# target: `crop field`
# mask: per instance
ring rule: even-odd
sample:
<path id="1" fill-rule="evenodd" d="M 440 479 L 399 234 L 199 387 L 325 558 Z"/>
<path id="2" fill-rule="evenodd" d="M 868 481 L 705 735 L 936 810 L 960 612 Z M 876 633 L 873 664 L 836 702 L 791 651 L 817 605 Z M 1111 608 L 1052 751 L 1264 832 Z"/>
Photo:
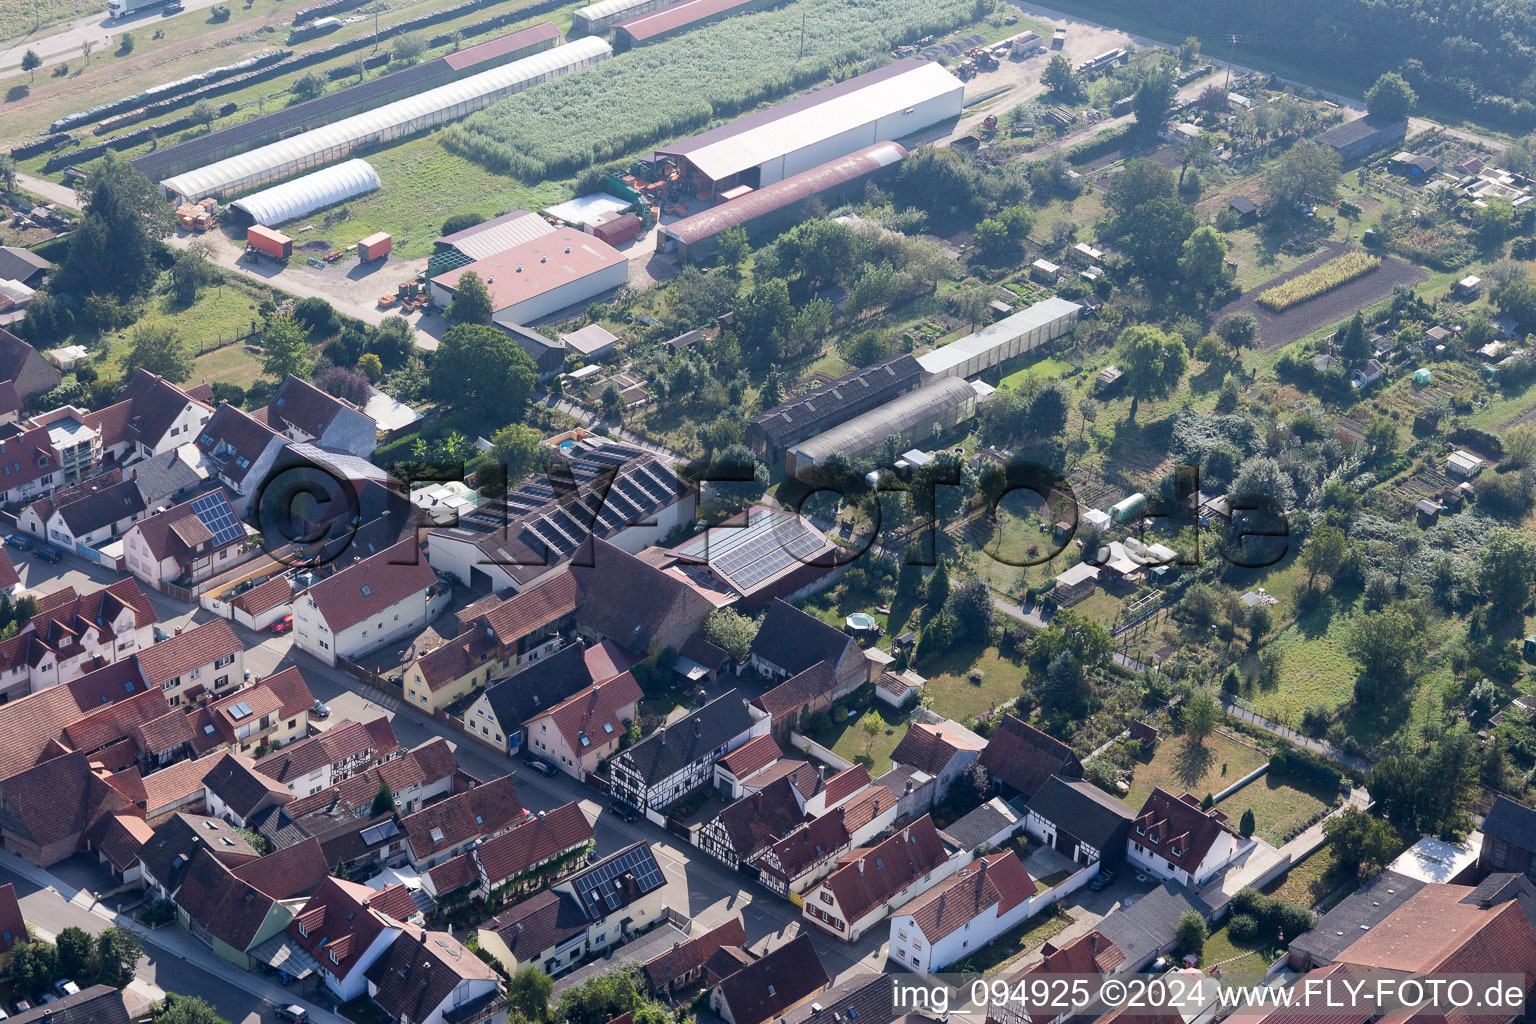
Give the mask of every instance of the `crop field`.
<path id="1" fill-rule="evenodd" d="M 931 34 L 943 34 L 974 19 L 974 0 L 800 0 L 781 9 L 730 19 L 658 44 L 634 50 L 503 101 L 447 130 L 443 140 L 453 149 L 493 169 L 530 180 L 568 174 L 705 126 L 713 119 L 733 115 L 765 101 L 817 84 L 834 70 L 887 52 L 897 45 Z"/>
<path id="2" fill-rule="evenodd" d="M 1352 251 L 1330 260 L 1310 270 L 1263 291 L 1255 301 L 1276 312 L 1282 312 L 1356 279 L 1378 268 L 1381 263 L 1379 258 L 1360 251 Z"/>
<path id="3" fill-rule="evenodd" d="M 1323 242 L 1323 251 L 1271 281 L 1266 288 L 1252 290 L 1218 311 L 1218 317 L 1241 311 L 1251 312 L 1260 324 L 1260 351 L 1268 353 L 1343 320 L 1358 310 L 1367 308 L 1390 297 L 1394 285 L 1400 283 L 1415 285 L 1425 281 L 1429 276 L 1424 270 L 1396 257 L 1384 258 L 1376 270 L 1343 283 L 1309 300 L 1281 311 L 1273 310 L 1261 302 L 1262 296 L 1332 262 L 1341 256 L 1342 244 L 1336 241 Z"/>

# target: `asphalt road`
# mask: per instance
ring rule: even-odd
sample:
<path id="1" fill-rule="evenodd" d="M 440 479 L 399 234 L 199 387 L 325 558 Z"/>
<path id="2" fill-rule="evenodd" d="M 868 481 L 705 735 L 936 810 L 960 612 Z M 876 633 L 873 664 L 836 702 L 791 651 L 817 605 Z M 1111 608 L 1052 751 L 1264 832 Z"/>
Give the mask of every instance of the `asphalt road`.
<path id="1" fill-rule="evenodd" d="M 43 67 L 82 58 L 82 45 L 89 40 L 93 46 L 93 56 L 107 57 L 114 44 L 114 40 L 124 32 L 151 29 L 173 18 L 186 17 L 195 11 L 212 6 L 219 0 L 182 0 L 186 11 L 168 18 L 158 5 L 151 9 L 143 9 L 120 20 L 111 19 L 102 11 L 5 40 L 4 49 L 0 49 L 0 79 L 22 74 L 20 63 L 26 50 L 34 50 L 43 60 Z"/>

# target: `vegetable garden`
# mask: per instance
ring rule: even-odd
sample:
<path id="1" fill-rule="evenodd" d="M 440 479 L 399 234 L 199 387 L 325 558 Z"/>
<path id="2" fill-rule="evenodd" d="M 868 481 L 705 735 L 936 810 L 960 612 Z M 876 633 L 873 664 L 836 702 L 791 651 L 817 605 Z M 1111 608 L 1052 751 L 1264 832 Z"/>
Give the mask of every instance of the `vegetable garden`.
<path id="1" fill-rule="evenodd" d="M 1359 251 L 1352 251 L 1339 256 L 1313 269 L 1262 292 L 1255 301 L 1274 312 L 1281 312 L 1324 294 L 1364 275 L 1380 266 L 1380 258 Z"/>
<path id="2" fill-rule="evenodd" d="M 675 38 L 618 55 L 584 70 L 511 97 L 443 132 L 445 146 L 496 171 L 531 180 L 573 173 L 705 126 L 712 120 L 734 115 L 755 105 L 820 83 L 828 77 L 847 78 L 861 62 L 928 35 L 942 35 L 986 15 L 988 0 L 801 0 L 784 8 L 730 19 Z"/>

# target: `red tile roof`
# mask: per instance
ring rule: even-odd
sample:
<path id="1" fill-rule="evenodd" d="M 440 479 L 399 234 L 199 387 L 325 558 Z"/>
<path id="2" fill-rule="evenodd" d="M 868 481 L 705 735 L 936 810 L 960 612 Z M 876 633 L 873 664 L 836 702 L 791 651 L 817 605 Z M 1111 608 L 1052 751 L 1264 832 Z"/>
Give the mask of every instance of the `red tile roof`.
<path id="1" fill-rule="evenodd" d="M 644 967 L 652 989 L 659 990 L 676 979 L 698 969 L 722 946 L 744 946 L 747 942 L 741 917 L 733 916 L 714 928 L 677 945 L 671 950 L 646 962 Z"/>
<path id="2" fill-rule="evenodd" d="M 715 993 L 728 1007 L 733 1024 L 762 1024 L 804 999 L 827 987 L 830 981 L 807 932 L 803 931 L 795 938 L 719 982 Z"/>
<path id="3" fill-rule="evenodd" d="M 373 738 L 362 724 L 349 721 L 339 723 L 319 734 L 289 745 L 258 760 L 254 770 L 268 778 L 286 785 L 326 765 L 338 765 L 374 749 Z M 272 703 L 275 709 L 277 701 L 273 694 Z"/>
<path id="4" fill-rule="evenodd" d="M 381 613 L 410 596 L 437 584 L 436 574 L 412 536 L 379 553 L 354 564 L 304 591 L 314 601 L 330 630 L 338 633 L 374 614 Z"/>
<path id="5" fill-rule="evenodd" d="M 64 733 L 68 745 L 75 750 L 91 753 L 128 736 L 137 728 L 157 719 L 171 711 L 162 691 L 156 688 L 144 690 L 118 702 L 100 707 L 65 728 Z"/>
<path id="6" fill-rule="evenodd" d="M 1198 799 L 1188 793 L 1178 798 L 1156 786 L 1148 797 L 1133 824 L 1135 841 L 1189 873 L 1195 873 L 1212 846 L 1223 833 L 1236 836 L 1235 832 L 1225 824 L 1225 813 L 1214 808 L 1202 811 Z"/>
<path id="7" fill-rule="evenodd" d="M 869 786 L 872 781 L 867 767 L 859 763 L 838 773 L 826 783 L 825 806 L 833 806 L 840 803 Z"/>
<path id="8" fill-rule="evenodd" d="M 225 618 L 215 618 L 154 645 L 138 653 L 138 660 L 148 682 L 159 685 L 223 657 L 244 651 L 243 644 Z"/>
<path id="9" fill-rule="evenodd" d="M 349 408 L 346 404 L 297 377 L 290 375 L 281 383 L 264 409 L 266 423 L 276 429 L 292 426 L 313 437 L 320 437 L 338 414 Z"/>
<path id="10" fill-rule="evenodd" d="M 329 867 L 319 839 L 312 837 L 306 841 L 268 854 L 233 869 L 234 875 L 275 899 L 285 900 L 313 892 L 329 874 Z"/>
<path id="11" fill-rule="evenodd" d="M 407 928 L 368 969 L 367 976 L 377 990 L 372 999 L 391 1019 L 420 1021 L 428 1018 L 462 985 L 468 982 L 489 982 L 493 987 L 499 976 L 449 933 Z"/>
<path id="12" fill-rule="evenodd" d="M 106 856 L 118 871 L 125 871 L 133 866 L 138 860 L 141 849 L 153 836 L 153 831 L 142 818 L 131 812 L 122 812 L 102 817 L 91 829 L 86 836 L 90 848 Z"/>
<path id="13" fill-rule="evenodd" d="M 20 581 L 19 575 L 10 557 L 4 550 L 0 548 L 0 589 L 7 590 L 17 585 Z"/>
<path id="14" fill-rule="evenodd" d="M 47 427 L 23 427 L 14 423 L 0 427 L 0 490 L 8 491 L 32 482 L 59 469 L 59 458 L 50 441 Z"/>
<path id="15" fill-rule="evenodd" d="M 194 853 L 183 874 L 180 886 L 173 898 L 194 922 L 230 946 L 243 952 L 250 949 L 256 942 L 262 926 L 277 904 L 275 899 L 237 877 L 204 847 Z"/>
<path id="16" fill-rule="evenodd" d="M 160 770 L 142 778 L 140 785 L 144 793 L 143 805 L 147 815 L 154 816 L 173 804 L 179 803 L 193 794 L 200 794 L 204 791 L 206 776 L 218 765 L 222 755 L 215 755 L 194 760 L 184 761 Z"/>
<path id="17" fill-rule="evenodd" d="M 1048 941 L 1041 948 L 1042 959 L 1023 973 L 1100 974 L 1109 973 L 1125 961 L 1124 953 L 1115 943 L 1098 931 L 1091 931 L 1059 948 Z"/>
<path id="18" fill-rule="evenodd" d="M 287 933 L 329 971 L 344 979 L 358 963 L 361 956 L 386 929 L 398 928 L 401 923 L 384 909 L 386 904 L 398 912 L 408 909 L 407 918 L 416 912 L 405 887 L 397 885 L 380 892 L 367 886 L 336 878 L 325 878 L 287 929 Z M 399 903 L 398 896 L 404 896 L 404 905 Z"/>
<path id="19" fill-rule="evenodd" d="M 511 645 L 521 638 L 544 628 L 575 611 L 579 602 L 578 587 L 575 579 L 570 573 L 561 573 L 539 586 L 519 593 L 482 613 L 480 617 L 483 625 L 491 629 L 501 644 Z"/>
<path id="20" fill-rule="evenodd" d="M 315 698 L 297 666 L 291 666 L 274 674 L 261 679 L 260 683 L 276 694 L 280 702 L 279 714 L 284 718 L 292 718 L 300 713 L 309 711 L 315 703 Z"/>
<path id="21" fill-rule="evenodd" d="M 246 413 L 226 403 L 216 409 L 199 434 L 196 443 L 199 450 L 219 464 L 219 473 L 238 487 L 263 455 L 272 444 L 286 444 L 286 438 Z"/>
<path id="22" fill-rule="evenodd" d="M 500 310 L 530 300 L 574 280 L 588 276 L 625 261 L 623 254 L 606 243 L 575 228 L 561 227 L 549 233 L 438 277 L 436 283 L 449 290 L 453 290 L 464 273 L 474 271 L 488 283 L 493 309 Z"/>
<path id="23" fill-rule="evenodd" d="M 594 830 L 577 802 L 570 802 L 556 808 L 518 828 L 486 841 L 473 852 L 493 888 L 543 862 L 586 843 L 594 838 Z"/>
<path id="24" fill-rule="evenodd" d="M 529 725 L 541 719 L 548 718 L 573 752 L 579 755 L 592 746 L 600 746 L 615 741 L 625 733 L 625 714 L 633 716 L 637 702 L 645 695 L 631 673 L 626 672 L 605 682 L 593 684 L 542 714 L 528 720 Z"/>
<path id="25" fill-rule="evenodd" d="M 494 836 L 521 823 L 524 811 L 511 776 L 502 776 L 400 818 L 400 827 L 406 834 L 415 860 L 424 860 L 441 851 L 464 843 L 472 838 Z"/>
<path id="26" fill-rule="evenodd" d="M 1473 890 L 1466 886 L 1431 884 L 1418 891 L 1388 917 L 1365 932 L 1335 959 L 1339 963 L 1399 972 L 1424 973 L 1525 973 L 1529 978 L 1536 969 L 1536 936 L 1518 901 L 1513 900 L 1490 907 L 1463 901 Z"/>
<path id="27" fill-rule="evenodd" d="M 979 759 L 989 774 L 1026 795 L 1033 795 L 1052 773 L 1074 778 L 1082 778 L 1082 764 L 1068 745 L 1038 730 L 1011 714 L 1005 714 L 991 736 Z"/>
<path id="28" fill-rule="evenodd" d="M 873 847 L 858 852 L 858 857 L 847 856 L 848 863 L 828 876 L 821 884 L 830 890 L 849 923 L 855 922 L 913 882 L 942 864 L 948 855 L 930 816 L 925 815 Z"/>
<path id="29" fill-rule="evenodd" d="M 719 764 L 739 780 L 749 776 L 783 757 L 783 753 L 775 739 L 769 733 L 752 739 L 720 759 Z"/>
<path id="30" fill-rule="evenodd" d="M 33 767 L 0 783 L 0 793 L 5 811 L 5 831 L 43 847 L 73 837 L 80 838 L 102 816 L 131 810 L 131 805 L 119 792 L 93 773 L 84 754 L 69 753 Z"/>
<path id="31" fill-rule="evenodd" d="M 0 954 L 8 953 L 17 942 L 31 942 L 13 884 L 6 883 L 0 886 Z"/>
<path id="32" fill-rule="evenodd" d="M 1035 895 L 1039 890 L 1015 852 L 1010 851 L 980 858 L 900 908 L 897 912 L 911 915 L 926 939 L 932 943 L 956 931 L 992 908 L 999 918 Z"/>
<path id="33" fill-rule="evenodd" d="M 454 857 L 428 870 L 427 874 L 431 881 L 433 889 L 440 900 L 446 894 L 479 881 L 478 867 L 473 850 Z"/>
<path id="34" fill-rule="evenodd" d="M 210 545 L 214 535 L 193 510 L 193 501 L 198 499 L 191 499 L 140 521 L 128 530 L 138 534 L 153 557 L 158 560 L 171 559 L 184 567 L 195 553 L 200 554 L 217 550 Z M 211 491 L 221 498 L 220 511 L 234 517 L 233 507 L 222 491 Z M 223 548 L 244 544 L 246 537 L 242 530 L 241 535 L 230 540 Z"/>
<path id="35" fill-rule="evenodd" d="M 616 675 L 632 667 L 639 659 L 610 640 L 604 639 L 600 643 L 587 647 L 583 652 L 583 657 L 591 678 L 600 681 Z"/>
<path id="36" fill-rule="evenodd" d="M 957 753 L 967 750 L 979 751 L 982 747 L 972 745 L 954 732 L 927 723 L 914 723 L 892 753 L 893 762 L 912 766 L 930 775 L 937 776 L 948 766 Z"/>

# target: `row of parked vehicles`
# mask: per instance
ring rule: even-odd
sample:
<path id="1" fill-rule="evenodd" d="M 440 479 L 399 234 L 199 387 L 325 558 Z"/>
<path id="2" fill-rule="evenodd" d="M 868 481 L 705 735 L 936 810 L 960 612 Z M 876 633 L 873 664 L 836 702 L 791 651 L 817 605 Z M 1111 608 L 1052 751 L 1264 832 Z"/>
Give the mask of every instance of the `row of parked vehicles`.
<path id="1" fill-rule="evenodd" d="M 21 534 L 12 534 L 5 537 L 5 544 L 22 550 L 31 552 L 34 556 L 50 563 L 57 563 L 63 558 L 63 552 L 50 544 L 34 544 L 33 539 Z"/>

